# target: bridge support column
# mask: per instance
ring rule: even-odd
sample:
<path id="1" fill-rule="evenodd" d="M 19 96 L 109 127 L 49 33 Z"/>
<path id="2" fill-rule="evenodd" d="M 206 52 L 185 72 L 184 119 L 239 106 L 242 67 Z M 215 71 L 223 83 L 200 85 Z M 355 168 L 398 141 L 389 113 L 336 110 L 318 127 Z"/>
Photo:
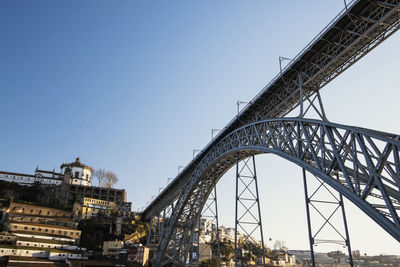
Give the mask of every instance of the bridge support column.
<path id="1" fill-rule="evenodd" d="M 305 92 L 303 86 L 303 78 L 306 74 L 301 72 L 298 76 L 299 97 L 299 104 L 300 108 L 299 113 L 299 117 L 302 118 L 311 110 L 315 110 L 313 111 L 316 112 L 317 116 L 324 121 L 328 121 L 323 104 L 323 102 L 318 88 L 315 89 L 310 92 Z M 307 106 L 303 105 L 307 103 Z M 307 101 L 308 103 L 305 102 Z"/>
<path id="2" fill-rule="evenodd" d="M 353 260 L 351 252 L 350 240 L 349 235 L 342 194 L 338 193 L 338 196 L 322 181 L 317 177 L 315 178 L 317 182 L 316 189 L 314 189 L 310 195 L 308 190 L 309 186 L 307 183 L 306 169 L 302 169 L 305 197 L 308 232 L 310 245 L 311 263 L 313 267 L 315 267 L 315 263 L 314 246 L 321 244 L 327 243 L 340 245 L 347 248 L 349 265 L 353 267 Z M 322 222 L 319 228 L 313 233 L 311 218 L 311 213 L 310 206 L 315 212 L 318 217 L 322 218 Z M 342 213 L 343 227 L 342 232 L 335 226 L 333 220 L 335 214 L 339 213 L 339 209 Z M 328 228 L 339 238 L 334 240 L 330 237 L 323 239 L 318 239 L 316 238 L 324 234 L 323 229 Z M 325 191 L 324 199 L 322 200 L 315 197 L 320 196 L 322 198 L 321 191 Z M 331 206 L 330 210 L 327 206 Z M 339 180 L 338 175 L 336 175 L 338 180 Z"/>
<path id="3" fill-rule="evenodd" d="M 153 217 L 154 219 L 153 215 L 150 220 L 149 229 L 148 235 L 147 238 L 146 246 L 149 247 L 150 245 L 151 238 L 153 225 Z"/>
<path id="4" fill-rule="evenodd" d="M 241 241 L 252 243 L 258 246 L 262 251 L 263 266 L 265 266 L 265 252 L 261 214 L 257 180 L 255 159 L 254 155 L 240 162 L 237 160 L 236 167 L 236 188 L 235 211 L 235 266 L 238 267 L 238 261 L 242 259 L 243 255 L 239 255 L 240 244 L 238 239 L 239 229 L 243 234 L 243 240 Z M 252 235 L 257 234 L 261 241 L 261 246 L 258 240 Z M 239 158 L 237 153 L 237 159 Z"/>
<path id="5" fill-rule="evenodd" d="M 308 231 L 310 246 L 310 255 L 312 266 L 313 267 L 315 267 L 315 263 L 314 250 L 313 251 L 314 245 L 314 240 L 312 235 L 311 222 L 309 206 L 309 202 L 307 184 L 306 173 L 305 169 L 302 169 L 304 186 L 305 195 L 306 209 L 307 221 Z"/>
<path id="6" fill-rule="evenodd" d="M 211 245 L 215 240 L 217 243 L 217 254 L 216 256 L 218 264 L 217 266 L 220 267 L 220 249 L 219 226 L 218 218 L 217 195 L 216 185 L 213 190 L 210 194 L 201 212 L 201 216 L 199 217 L 198 226 L 198 231 L 196 236 L 197 238 L 197 257 L 196 266 L 199 266 L 200 255 L 204 252 L 205 248 L 201 249 L 200 247 L 200 243 L 207 243 L 206 233 L 207 229 L 202 229 L 201 224 L 202 219 L 208 220 L 211 224 Z"/>

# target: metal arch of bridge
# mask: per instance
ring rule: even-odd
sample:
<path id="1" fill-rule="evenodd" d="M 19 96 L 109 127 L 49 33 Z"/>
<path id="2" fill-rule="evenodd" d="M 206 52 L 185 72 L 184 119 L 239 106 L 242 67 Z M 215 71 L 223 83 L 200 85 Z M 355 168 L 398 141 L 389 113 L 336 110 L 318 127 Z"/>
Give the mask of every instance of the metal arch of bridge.
<path id="1" fill-rule="evenodd" d="M 205 148 L 201 150 L 189 165 L 184 169 L 180 173 L 144 211 L 145 218 L 149 220 L 151 216 L 163 210 L 165 202 L 171 202 L 179 196 L 182 184 L 188 183 L 184 180 L 202 158 L 212 149 L 215 144 L 232 132 L 244 125 L 254 122 L 272 118 L 276 118 L 285 116 L 300 104 L 302 100 L 309 98 L 331 81 L 389 37 L 400 28 L 400 0 L 353 0 L 303 49 L 293 59 L 272 81 L 268 83 L 254 99 L 236 116 L 226 126 Z"/>
<path id="2" fill-rule="evenodd" d="M 253 123 L 242 127 L 231 133 L 214 145 L 212 149 L 203 157 L 186 179 L 187 183 L 182 185 L 180 194 L 168 223 L 162 232 L 162 236 L 156 256 L 156 266 L 161 266 L 164 254 L 168 253 L 168 259 L 176 265 L 184 265 L 190 248 L 191 232 L 197 222 L 202 208 L 208 196 L 220 177 L 239 160 L 259 153 L 271 153 L 284 158 L 298 165 L 320 178 L 337 191 L 351 201 L 396 239 L 400 242 L 400 222 L 397 210 L 400 209 L 400 158 L 399 154 L 400 144 L 398 135 L 390 134 L 376 131 L 315 120 L 296 118 L 279 118 Z"/>

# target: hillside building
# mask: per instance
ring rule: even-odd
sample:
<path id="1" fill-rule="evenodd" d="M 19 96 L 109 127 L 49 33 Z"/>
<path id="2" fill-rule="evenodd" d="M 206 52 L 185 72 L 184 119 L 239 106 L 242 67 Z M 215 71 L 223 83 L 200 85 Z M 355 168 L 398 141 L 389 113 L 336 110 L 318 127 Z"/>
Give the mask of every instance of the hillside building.
<path id="1" fill-rule="evenodd" d="M 103 256 L 112 257 L 118 257 L 120 253 L 121 250 L 123 249 L 124 243 L 125 242 L 121 241 L 115 240 L 117 241 L 104 241 L 103 246 Z"/>
<path id="2" fill-rule="evenodd" d="M 99 199 L 89 198 L 85 197 L 82 203 L 80 203 L 76 202 L 73 207 L 73 215 L 75 220 L 80 220 L 94 218 L 92 217 L 104 216 L 108 217 L 110 216 L 112 212 L 117 212 L 118 208 L 115 202 L 108 201 Z"/>
<path id="3" fill-rule="evenodd" d="M 69 163 L 68 164 L 64 163 L 60 166 L 61 172 L 64 178 L 64 182 L 68 184 L 90 186 L 92 181 L 92 176 L 93 170 L 92 168 L 81 163 L 79 156 L 78 158 L 76 158 L 75 162 Z"/>
<path id="4" fill-rule="evenodd" d="M 39 184 L 43 186 L 50 186 L 55 193 L 52 197 L 53 203 L 56 203 L 60 206 L 72 207 L 75 202 L 83 203 L 84 198 L 92 198 L 110 202 L 115 202 L 119 209 L 124 213 L 129 214 L 132 204 L 126 201 L 126 193 L 124 189 L 118 189 L 92 186 L 92 177 L 93 169 L 90 167 L 82 163 L 79 157 L 72 163 L 63 163 L 60 167 L 60 172 L 41 170 L 37 168 L 34 174 L 28 174 L 0 171 L 0 181 L 3 181 L 16 183 L 22 186 L 32 186 L 36 184 Z"/>
<path id="5" fill-rule="evenodd" d="M 11 202 L 8 208 L 3 208 L 3 212 L 7 214 L 8 222 L 25 223 L 48 224 L 50 225 L 68 227 L 76 229 L 79 224 L 72 219 L 72 213 L 68 211 L 38 206 L 19 203 Z"/>
<path id="6" fill-rule="evenodd" d="M 81 231 L 77 229 L 78 224 L 72 220 L 72 213 L 68 211 L 57 209 L 13 202 L 9 202 L 7 206 L 3 204 L 1 211 L 5 218 L 3 223 L 6 227 L 6 231 L 0 233 L 0 257 L 4 256 L 13 257 L 14 261 L 20 260 L 17 265 L 21 265 L 28 261 L 33 264 L 40 266 L 44 264 L 44 260 L 61 261 L 68 259 L 87 259 L 83 249 L 78 247 Z"/>
<path id="7" fill-rule="evenodd" d="M 64 163 L 60 166 L 61 172 L 59 173 L 52 171 L 40 170 L 37 168 L 34 175 L 10 172 L 0 171 L 0 180 L 17 183 L 21 185 L 33 185 L 34 183 L 38 183 L 46 185 L 51 185 L 60 186 L 64 182 L 70 184 L 91 186 L 92 172 L 93 172 L 92 168 L 81 163 L 79 156 L 74 162 L 68 164 Z"/>
<path id="8" fill-rule="evenodd" d="M 133 244 L 130 248 L 129 246 L 127 260 L 128 264 L 134 264 L 142 266 L 147 266 L 149 259 L 149 253 L 150 249 L 147 247 L 143 246 L 140 244 Z"/>
<path id="9" fill-rule="evenodd" d="M 36 169 L 34 175 L 28 174 L 16 173 L 12 172 L 0 171 L 0 180 L 11 182 L 26 186 L 31 186 L 36 183 L 47 185 L 60 186 L 63 181 L 63 175 L 60 173 L 53 172 Z"/>

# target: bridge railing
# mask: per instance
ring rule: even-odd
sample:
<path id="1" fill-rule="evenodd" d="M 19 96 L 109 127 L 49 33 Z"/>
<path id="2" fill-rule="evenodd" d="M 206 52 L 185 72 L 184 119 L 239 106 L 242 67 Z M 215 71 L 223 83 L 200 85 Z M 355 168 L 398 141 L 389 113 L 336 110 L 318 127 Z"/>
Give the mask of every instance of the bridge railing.
<path id="1" fill-rule="evenodd" d="M 181 173 L 184 173 L 191 164 L 196 161 L 199 157 L 203 156 L 203 152 L 207 150 L 211 147 L 215 140 L 216 140 L 227 133 L 227 129 L 232 125 L 233 125 L 237 118 L 250 108 L 250 106 L 268 90 L 286 71 L 292 67 L 295 62 L 304 55 L 305 52 L 317 42 L 320 38 L 322 36 L 335 24 L 335 22 L 345 14 L 347 10 L 351 8 L 358 0 L 353 0 L 346 4 L 346 5 L 326 26 L 305 46 L 276 76 L 265 86 L 262 89 L 252 100 L 248 102 L 244 108 L 219 132 L 217 134 L 204 148 L 200 150 L 194 158 L 182 169 Z M 172 184 L 174 180 L 180 176 L 179 173 L 171 183 Z M 163 190 L 167 190 L 168 186 Z"/>
<path id="2" fill-rule="evenodd" d="M 346 4 L 346 5 L 323 29 L 290 61 L 267 85 L 263 87 L 259 93 L 250 101 L 249 101 L 241 111 L 215 136 L 215 139 L 217 139 L 224 134 L 226 129 L 230 127 L 236 120 L 239 116 L 245 112 L 250 106 L 268 90 L 287 70 L 292 67 L 295 62 L 304 55 L 305 52 L 315 44 L 317 40 L 321 37 L 334 25 L 336 21 L 344 15 L 348 9 L 352 7 L 358 0 L 353 0 Z M 202 152 L 212 145 L 214 138 L 201 150 L 191 162 L 195 160 L 199 157 Z"/>

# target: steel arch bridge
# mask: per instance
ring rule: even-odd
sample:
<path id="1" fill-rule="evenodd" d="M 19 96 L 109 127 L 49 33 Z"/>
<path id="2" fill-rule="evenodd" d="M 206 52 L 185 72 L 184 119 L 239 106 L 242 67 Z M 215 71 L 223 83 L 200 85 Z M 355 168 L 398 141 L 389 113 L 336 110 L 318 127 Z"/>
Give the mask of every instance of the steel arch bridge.
<path id="1" fill-rule="evenodd" d="M 164 222 L 156 257 L 156 266 L 161 266 L 163 261 L 172 261 L 176 265 L 185 265 L 192 234 L 208 196 L 220 177 L 234 164 L 255 154 L 272 153 L 291 161 L 317 176 L 356 205 L 396 239 L 400 242 L 400 224 L 398 212 L 400 201 L 399 136 L 382 132 L 327 122 L 318 91 L 400 28 L 400 0 L 354 0 L 335 18 L 244 108 L 185 168 L 150 204 L 144 211 L 145 219 L 150 220 L 152 216 L 157 216 L 169 206 L 173 206 L 171 217 Z M 309 100 L 310 106 L 316 109 L 323 121 L 304 119 L 304 102 Z M 301 107 L 299 117 L 295 118 L 284 118 L 288 113 L 297 107 Z M 315 108 L 317 100 L 320 104 L 320 111 Z"/>
<path id="2" fill-rule="evenodd" d="M 184 262 L 190 248 L 191 231 L 197 221 L 202 207 L 205 201 L 222 175 L 233 165 L 238 161 L 255 154 L 266 153 L 272 153 L 284 158 L 296 164 L 319 177 L 333 188 L 349 199 L 396 239 L 400 242 L 400 222 L 398 212 L 400 208 L 400 170 L 399 151 L 400 147 L 399 136 L 371 130 L 340 125 L 328 122 L 297 118 L 284 118 L 267 120 L 250 124 L 240 128 L 228 135 L 216 144 L 202 159 L 188 176 L 187 183 L 183 187 L 159 246 L 159 251 L 164 252 L 169 247 L 175 251 L 168 251 L 175 262 Z"/>

